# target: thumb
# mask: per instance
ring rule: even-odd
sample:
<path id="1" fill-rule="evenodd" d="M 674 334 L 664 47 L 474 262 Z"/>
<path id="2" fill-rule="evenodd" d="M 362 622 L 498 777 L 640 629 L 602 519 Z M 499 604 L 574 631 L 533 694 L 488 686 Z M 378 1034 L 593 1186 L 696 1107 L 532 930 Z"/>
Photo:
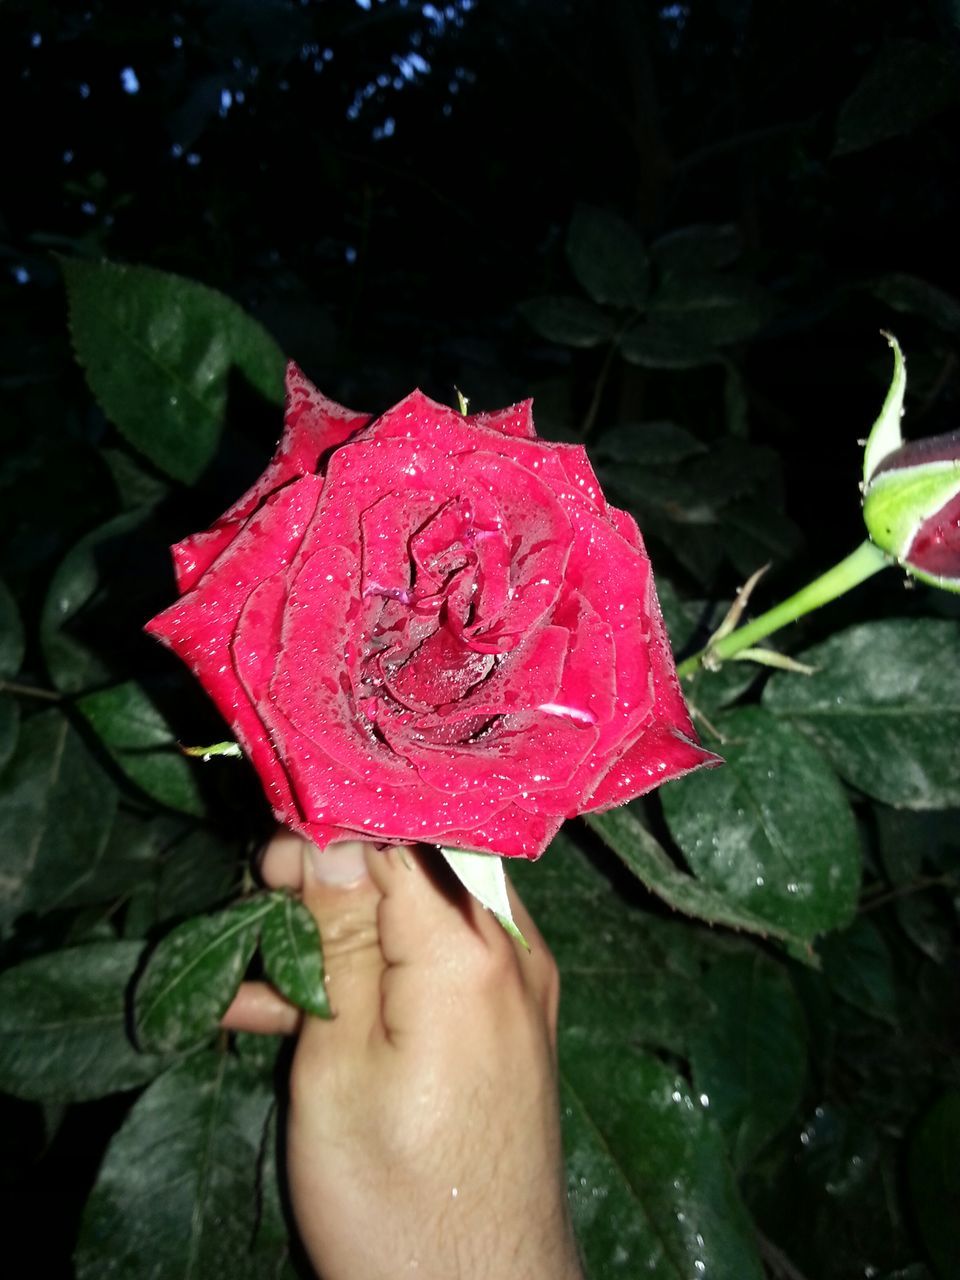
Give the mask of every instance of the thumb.
<path id="1" fill-rule="evenodd" d="M 382 894 L 367 873 L 366 852 L 370 846 L 360 841 L 339 842 L 321 850 L 305 840 L 302 852 L 302 898 L 318 925 L 322 942 L 328 995 L 334 1016 L 330 1022 L 306 1018 L 301 1038 L 322 1036 L 328 1040 L 366 1036 L 374 1023 L 379 1020 L 380 982 L 384 966 L 378 935 L 377 914 Z"/>

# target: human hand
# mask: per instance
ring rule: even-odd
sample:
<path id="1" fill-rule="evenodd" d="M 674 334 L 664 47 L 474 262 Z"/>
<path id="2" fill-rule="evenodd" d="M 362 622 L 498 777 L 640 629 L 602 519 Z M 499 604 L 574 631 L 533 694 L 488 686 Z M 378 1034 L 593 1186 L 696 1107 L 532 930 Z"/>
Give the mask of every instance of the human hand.
<path id="1" fill-rule="evenodd" d="M 291 1200 L 303 1243 L 323 1280 L 390 1280 L 409 1275 L 431 1280 L 582 1280 L 565 1195 L 556 1080 L 556 1017 L 559 985 L 555 963 L 531 918 L 511 888 L 511 909 L 532 950 L 523 952 L 428 852 L 351 842 L 320 850 L 285 831 L 270 843 L 261 869 L 268 885 L 298 890 L 321 927 L 333 1020 L 303 1018 L 265 984 L 245 984 L 223 1022 L 231 1028 L 270 1032 L 300 1030 L 291 1071 L 287 1161 Z"/>

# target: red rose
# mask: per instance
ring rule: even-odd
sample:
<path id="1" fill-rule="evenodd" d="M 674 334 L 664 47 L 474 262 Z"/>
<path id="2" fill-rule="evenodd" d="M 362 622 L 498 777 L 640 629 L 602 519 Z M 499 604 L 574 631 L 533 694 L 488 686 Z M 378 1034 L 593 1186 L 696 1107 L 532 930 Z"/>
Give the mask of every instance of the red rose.
<path id="1" fill-rule="evenodd" d="M 419 840 L 512 856 L 538 857 L 565 817 L 613 806 L 716 759 L 699 746 L 680 691 L 643 543 L 632 517 L 607 505 L 582 447 L 537 440 L 529 401 L 500 411 L 464 416 L 415 392 L 375 421 L 326 400 L 292 364 L 288 371 L 285 431 L 275 456 L 258 483 L 210 529 L 172 548 L 182 598 L 147 625 L 196 672 L 262 778 L 278 819 L 319 844 L 358 835 L 383 841 Z"/>

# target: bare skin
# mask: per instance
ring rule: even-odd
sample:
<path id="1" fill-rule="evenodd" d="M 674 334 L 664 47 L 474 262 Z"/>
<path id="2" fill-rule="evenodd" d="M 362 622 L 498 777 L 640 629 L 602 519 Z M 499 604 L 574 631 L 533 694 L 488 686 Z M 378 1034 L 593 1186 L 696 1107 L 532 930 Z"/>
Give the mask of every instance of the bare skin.
<path id="1" fill-rule="evenodd" d="M 232 1029 L 299 1034 L 291 1072 L 287 1154 L 290 1195 L 301 1237 L 317 1272 L 326 1280 L 582 1280 L 565 1197 L 556 1082 L 556 1019 L 559 985 L 555 963 L 529 914 L 511 889 L 514 917 L 532 947 L 528 954 L 507 937 L 494 918 L 449 881 L 427 851 L 349 843 L 322 851 L 284 831 L 269 844 L 261 869 L 268 885 L 300 891 L 322 930 L 333 1020 L 302 1017 L 265 984 L 245 984 L 223 1022 Z"/>

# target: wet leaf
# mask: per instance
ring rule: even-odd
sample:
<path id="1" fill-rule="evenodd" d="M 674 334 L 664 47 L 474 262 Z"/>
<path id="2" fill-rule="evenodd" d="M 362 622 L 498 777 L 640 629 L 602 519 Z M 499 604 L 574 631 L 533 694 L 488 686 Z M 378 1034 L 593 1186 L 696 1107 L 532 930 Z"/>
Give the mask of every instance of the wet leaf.
<path id="1" fill-rule="evenodd" d="M 918 315 L 947 333 L 960 333 L 960 300 L 951 294 L 921 278 L 904 273 L 889 273 L 878 278 L 871 284 L 871 292 L 883 302 L 898 311 Z"/>
<path id="2" fill-rule="evenodd" d="M 0 681 L 16 675 L 23 660 L 25 641 L 22 625 L 16 603 L 5 584 L 0 579 Z"/>
<path id="3" fill-rule="evenodd" d="M 70 1103 L 92 1099 L 141 1085 L 159 1074 L 168 1063 L 160 1056 L 138 1052 L 128 1034 L 126 995 L 143 950 L 140 943 L 110 941 L 93 943 L 29 959 L 0 975 L 0 1089 L 22 1098 Z"/>
<path id="4" fill-rule="evenodd" d="M 722 346 L 751 339 L 773 316 L 775 308 L 772 298 L 753 281 L 735 276 L 707 273 L 701 276 L 681 274 L 664 276 L 650 306 L 652 322 L 671 326 L 688 341 L 710 347 Z"/>
<path id="5" fill-rule="evenodd" d="M 331 1013 L 325 987 L 321 937 L 314 917 L 302 902 L 283 894 L 276 899 L 274 909 L 265 916 L 262 927 L 261 946 L 264 965 L 270 980 L 287 999 L 314 1016 L 329 1018 Z"/>
<path id="6" fill-rule="evenodd" d="M 255 949 L 264 918 L 277 907 L 273 897 L 259 896 L 213 915 L 190 919 L 171 931 L 154 950 L 137 985 L 135 1003 L 137 1041 L 144 1050 L 168 1051 L 191 1048 L 216 1033 L 219 1021 L 234 996 Z"/>
<path id="7" fill-rule="evenodd" d="M 660 237 L 651 245 L 651 254 L 660 269 L 675 274 L 700 274 L 729 265 L 739 256 L 742 247 L 740 234 L 736 226 L 729 224 L 700 224 L 679 228 Z"/>
<path id="8" fill-rule="evenodd" d="M 576 278 L 596 303 L 642 308 L 647 296 L 649 270 L 647 256 L 640 238 L 622 218 L 607 211 L 587 206 L 580 206 L 575 212 L 568 231 L 566 246 L 567 257 Z"/>
<path id="9" fill-rule="evenodd" d="M 164 921 L 181 918 L 219 905 L 240 888 L 243 862 L 239 849 L 203 827 L 190 830 L 165 847 L 160 859 L 156 891 L 157 920 Z"/>
<path id="10" fill-rule="evenodd" d="M 960 1199 L 960 1093 L 953 1091 L 942 1096 L 927 1112 L 914 1135 L 909 1154 L 909 1183 L 913 1210 L 925 1245 L 941 1280 L 953 1280 L 960 1272 L 960 1240 L 956 1228 L 956 1212 Z"/>
<path id="11" fill-rule="evenodd" d="M 168 485 L 137 463 L 125 449 L 106 447 L 101 450 L 101 454 L 109 470 L 125 512 L 151 506 L 162 500 L 169 491 Z"/>
<path id="12" fill-rule="evenodd" d="M 951 50 L 944 46 L 911 39 L 889 41 L 841 107 L 837 122 L 834 154 L 843 155 L 869 147 L 893 137 L 907 133 L 957 100 L 960 70 Z"/>
<path id="13" fill-rule="evenodd" d="M 803 736 L 759 707 L 721 713 L 715 722 L 724 736 L 725 767 L 690 775 L 664 787 L 660 793 L 666 822 L 699 881 L 736 911 L 766 921 L 773 935 L 803 941 L 849 922 L 855 909 L 860 873 L 860 848 L 850 806 L 832 770 Z"/>
<path id="14" fill-rule="evenodd" d="M 592 303 L 580 298 L 559 296 L 549 296 L 529 300 L 520 305 L 521 313 L 534 330 L 542 337 L 559 344 L 579 348 L 590 348 L 611 340 L 615 332 L 613 317 Z"/>
<path id="15" fill-rule="evenodd" d="M 81 697 L 76 704 L 121 770 L 146 793 L 162 804 L 195 816 L 201 816 L 205 810 L 194 767 L 182 754 L 169 724 L 142 687 L 133 681 Z"/>
<path id="16" fill-rule="evenodd" d="M 227 296 L 193 281 L 145 267 L 62 260 L 70 307 L 70 324 L 75 350 L 94 395 L 125 438 L 161 470 L 185 483 L 196 480 L 210 461 L 218 443 L 226 409 L 228 376 L 236 368 L 267 401 L 282 402 L 284 357 L 268 333 Z"/>
<path id="17" fill-rule="evenodd" d="M 251 1278 L 250 1243 L 257 1216 L 257 1166 L 272 1093 L 248 1067 L 230 1054 L 199 1053 L 156 1079 L 136 1103 L 109 1146 L 84 1214 L 76 1256 L 78 1280 L 143 1280 L 147 1276 L 195 1280 L 226 1276 L 240 1280 Z"/>
<path id="18" fill-rule="evenodd" d="M 628 362 L 645 368 L 660 369 L 688 369 L 716 363 L 718 358 L 712 347 L 687 330 L 683 325 L 657 319 L 638 325 L 624 333 L 619 340 L 620 353 Z"/>
<path id="19" fill-rule="evenodd" d="M 712 923 L 770 936 L 803 945 L 804 935 L 792 932 L 789 926 L 763 912 L 741 904 L 735 896 L 680 869 L 627 805 L 604 813 L 587 815 L 585 819 L 642 883 L 671 907 L 687 915 Z"/>
<path id="20" fill-rule="evenodd" d="M 723 958 L 708 971 L 703 987 L 712 1007 L 712 1014 L 699 1020 L 691 1032 L 690 1060 L 697 1091 L 708 1099 L 711 1113 L 726 1135 L 735 1168 L 744 1169 L 769 1140 L 785 1127 L 802 1100 L 806 1071 L 806 1030 L 802 1011 L 783 966 L 758 951 Z"/>
<path id="21" fill-rule="evenodd" d="M 103 659 L 71 634 L 70 624 L 86 607 L 101 587 L 102 569 L 100 562 L 104 548 L 125 537 L 142 523 L 144 516 L 142 510 L 118 516 L 80 539 L 59 565 L 52 578 L 43 607 L 40 624 L 40 642 L 51 680 L 57 688 L 66 693 L 76 693 L 110 680 L 112 672 Z"/>
<path id="22" fill-rule="evenodd" d="M 759 1280 L 763 1273 L 754 1242 L 753 1229 L 738 1195 L 718 1130 L 687 1084 L 654 1059 L 636 1054 L 624 1046 L 604 1049 L 585 1044 L 568 1049 L 561 1041 L 561 1100 L 568 1165 L 568 1187 L 574 1223 L 590 1276 L 666 1280 L 703 1275 L 718 1280 Z"/>
<path id="23" fill-rule="evenodd" d="M 867 918 L 861 915 L 849 929 L 824 939 L 819 948 L 823 961 L 824 976 L 835 992 L 842 998 L 869 1015 L 894 1024 L 898 1021 L 896 990 L 891 956 L 880 930 Z"/>
<path id="24" fill-rule="evenodd" d="M 112 828 L 117 802 L 116 789 L 62 713 L 52 709 L 31 717 L 21 727 L 15 752 L 0 780 L 0 875 L 4 891 L 0 898 L 0 924 L 9 924 L 24 912 L 46 913 L 68 902 L 76 889 L 88 879 L 90 866 L 101 858 Z"/>
<path id="25" fill-rule="evenodd" d="M 888 620 L 854 626 L 795 656 L 819 669 L 814 676 L 804 680 L 787 674 L 774 676 L 764 690 L 764 706 L 782 721 L 789 721 L 808 736 L 849 783 L 870 795 L 898 807 L 933 809 L 960 805 L 960 769 L 955 746 L 960 739 L 960 627 L 955 622 L 922 618 Z"/>
<path id="26" fill-rule="evenodd" d="M 668 465 L 682 462 L 691 457 L 707 452 L 706 446 L 688 430 L 668 421 L 653 421 L 617 426 L 602 433 L 591 447 L 591 453 L 606 460 L 643 467 Z"/>
<path id="27" fill-rule="evenodd" d="M 537 864 L 515 861 L 509 874 L 538 925 L 560 967 L 563 994 L 560 1018 L 568 1043 L 656 1046 L 686 1056 L 689 1032 L 710 1009 L 701 985 L 705 968 L 728 950 L 730 940 L 706 929 L 698 930 L 681 921 L 659 919 L 636 903 L 625 901 L 605 874 L 566 837 L 560 834 Z M 620 873 L 620 866 L 611 858 L 613 872 Z"/>

